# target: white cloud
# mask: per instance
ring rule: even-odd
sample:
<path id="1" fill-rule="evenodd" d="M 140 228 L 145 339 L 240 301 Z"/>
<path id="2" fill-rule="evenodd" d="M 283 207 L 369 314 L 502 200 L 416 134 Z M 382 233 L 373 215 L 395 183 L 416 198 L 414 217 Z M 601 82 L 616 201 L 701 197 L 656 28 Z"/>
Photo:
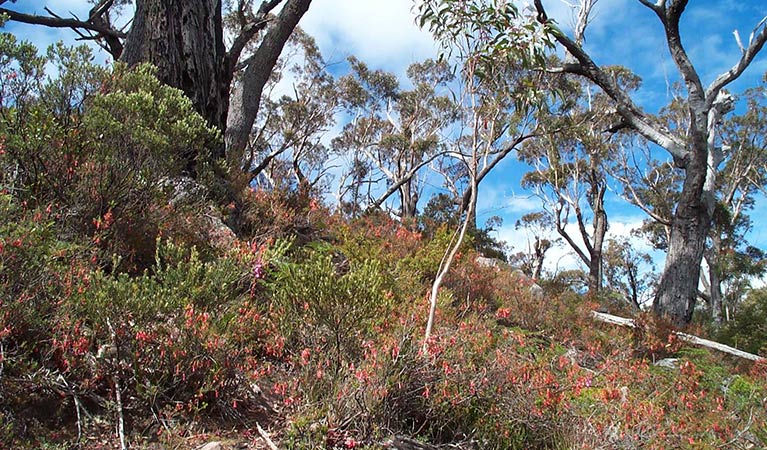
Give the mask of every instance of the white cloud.
<path id="1" fill-rule="evenodd" d="M 412 0 L 324 0 L 320 2 L 314 2 L 301 22 L 301 27 L 315 37 L 326 59 L 332 62 L 341 60 L 353 54 L 371 66 L 403 74 L 409 64 L 437 55 L 437 47 L 429 33 L 418 28 L 415 24 L 415 15 L 411 10 Z"/>
<path id="2" fill-rule="evenodd" d="M 541 209 L 541 200 L 533 195 L 521 195 L 513 194 L 512 196 L 506 199 L 505 204 L 510 212 L 519 213 L 527 213 L 539 210 Z"/>

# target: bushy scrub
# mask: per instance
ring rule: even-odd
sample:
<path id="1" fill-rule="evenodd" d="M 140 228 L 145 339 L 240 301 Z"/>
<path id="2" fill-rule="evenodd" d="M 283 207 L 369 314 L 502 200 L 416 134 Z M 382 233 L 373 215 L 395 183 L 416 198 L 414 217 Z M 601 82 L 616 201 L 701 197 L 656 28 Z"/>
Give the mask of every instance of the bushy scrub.
<path id="1" fill-rule="evenodd" d="M 385 320 L 391 306 L 391 296 L 384 291 L 384 276 L 377 260 L 368 260 L 360 262 L 347 260 L 342 254 L 334 252 L 331 246 L 319 244 L 309 248 L 294 257 L 294 261 L 279 263 L 270 282 L 274 314 L 279 317 L 281 328 L 291 348 L 309 348 L 327 354 L 333 369 L 359 357 L 363 340 L 373 334 L 373 326 Z"/>
<path id="2" fill-rule="evenodd" d="M 146 413 L 167 414 L 166 406 L 193 411 L 219 405 L 217 399 L 231 402 L 238 387 L 236 381 L 257 373 L 255 358 L 260 350 L 255 344 L 264 328 L 262 324 L 252 322 L 246 303 L 250 296 L 251 271 L 256 257 L 237 258 L 225 257 L 203 262 L 196 250 L 164 241 L 158 248 L 156 263 L 153 269 L 135 278 L 122 273 L 113 275 L 99 271 L 91 274 L 87 288 L 72 296 L 62 305 L 54 333 L 53 349 L 57 355 L 57 369 L 83 387 L 92 382 L 97 390 L 100 380 L 119 377 L 133 399 L 127 407 Z M 251 326 L 251 341 L 241 336 L 232 340 L 231 330 L 241 331 L 238 325 L 245 321 Z"/>
<path id="3" fill-rule="evenodd" d="M 185 213 L 175 210 L 172 200 L 179 195 L 176 185 L 178 177 L 189 176 L 212 179 L 212 163 L 208 155 L 219 139 L 218 133 L 207 126 L 203 118 L 195 112 L 189 99 L 179 90 L 165 86 L 154 77 L 154 68 L 145 64 L 129 70 L 118 65 L 102 87 L 102 94 L 93 97 L 83 118 L 83 138 L 88 144 L 88 152 L 79 163 L 80 178 L 88 186 L 78 186 L 76 191 L 85 197 L 77 200 L 81 205 L 81 217 L 91 222 L 94 238 L 109 252 L 121 255 L 126 268 L 141 268 L 151 264 L 155 239 L 162 223 L 167 222 L 172 215 Z M 198 209 L 204 204 L 205 192 L 194 192 L 200 198 L 196 200 Z"/>
<path id="4" fill-rule="evenodd" d="M 21 412 L 30 404 L 45 400 L 48 394 L 40 392 L 46 386 L 51 362 L 54 357 L 49 346 L 53 338 L 52 324 L 57 322 L 59 301 L 82 287 L 81 277 L 92 269 L 83 256 L 87 255 L 83 247 L 57 239 L 53 223 L 57 213 L 50 209 L 29 208 L 6 193 L 0 193 L 0 262 L 0 420 L 3 424 L 0 430 L 0 442 L 8 442 L 10 438 L 28 426 Z M 38 407 L 51 407 L 43 402 Z"/>
<path id="5" fill-rule="evenodd" d="M 160 231 L 170 234 L 190 233 L 186 230 L 168 229 L 169 219 L 186 213 L 174 200 L 178 195 L 178 177 L 194 177 L 203 188 L 193 193 L 196 201 L 184 206 L 200 209 L 216 186 L 211 150 L 222 144 L 219 133 L 208 126 L 181 91 L 162 84 L 155 76 L 152 66 L 142 65 L 129 69 L 119 64 L 108 70 L 92 63 L 93 56 L 87 48 L 68 48 L 60 44 L 52 46 L 46 56 L 39 56 L 36 49 L 28 43 L 18 42 L 11 34 L 1 34 L 0 39 L 0 108 L 2 115 L 0 122 L 0 187 L 31 206 L 54 206 L 62 212 L 57 221 L 58 233 L 65 236 L 87 236 L 105 252 L 102 262 L 108 263 L 113 253 L 121 255 L 122 269 L 139 271 L 152 264 L 155 238 Z M 45 63 L 55 66 L 60 73 L 54 78 L 44 77 Z"/>
<path id="6" fill-rule="evenodd" d="M 767 350 L 767 289 L 753 289 L 739 307 L 732 320 L 725 324 L 718 334 L 722 340 L 742 350 L 757 354 L 766 354 Z"/>

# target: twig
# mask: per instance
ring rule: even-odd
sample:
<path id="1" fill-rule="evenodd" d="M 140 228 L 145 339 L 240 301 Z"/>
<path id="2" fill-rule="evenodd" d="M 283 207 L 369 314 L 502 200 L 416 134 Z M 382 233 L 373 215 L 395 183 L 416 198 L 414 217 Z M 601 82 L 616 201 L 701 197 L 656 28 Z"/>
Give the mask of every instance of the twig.
<path id="1" fill-rule="evenodd" d="M 125 435 L 123 407 L 121 395 L 121 387 L 119 369 L 119 348 L 117 342 L 116 332 L 112 326 L 110 321 L 107 317 L 107 324 L 111 335 L 112 345 L 115 350 L 114 358 L 116 369 L 113 377 L 115 386 L 115 397 L 117 405 L 118 421 L 117 430 L 120 441 L 120 446 L 121 450 L 127 450 Z"/>
<path id="2" fill-rule="evenodd" d="M 256 423 L 256 427 L 259 434 L 264 440 L 266 444 L 269 448 L 271 450 L 279 450 L 279 449 L 274 443 L 271 439 L 266 431 L 261 427 L 259 423 Z"/>
<path id="3" fill-rule="evenodd" d="M 72 396 L 75 404 L 76 409 L 77 427 L 78 434 L 77 435 L 77 444 L 79 448 L 79 446 L 82 440 L 82 422 L 81 411 L 82 407 L 78 396 L 74 389 L 70 387 L 63 375 L 59 374 L 58 378 L 66 389 L 67 389 Z"/>

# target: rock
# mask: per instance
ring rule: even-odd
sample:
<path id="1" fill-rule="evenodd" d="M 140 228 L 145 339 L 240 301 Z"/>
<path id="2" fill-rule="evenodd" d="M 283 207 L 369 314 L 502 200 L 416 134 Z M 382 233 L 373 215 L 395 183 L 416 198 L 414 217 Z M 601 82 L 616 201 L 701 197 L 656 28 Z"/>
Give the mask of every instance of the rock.
<path id="1" fill-rule="evenodd" d="M 217 441 L 213 441 L 206 444 L 202 447 L 201 447 L 197 450 L 223 450 L 221 443 Z"/>
<path id="2" fill-rule="evenodd" d="M 401 436 L 394 436 L 383 443 L 383 447 L 387 449 L 398 450 L 436 450 L 437 448 L 435 446 L 423 443 L 416 440 Z"/>
<path id="3" fill-rule="evenodd" d="M 225 250 L 231 247 L 236 239 L 236 235 L 232 229 L 224 223 L 217 211 L 213 207 L 209 207 L 207 213 L 204 213 L 201 218 L 204 222 L 203 231 L 212 248 L 219 250 Z"/>
<path id="4" fill-rule="evenodd" d="M 670 369 L 676 369 L 678 366 L 678 362 L 679 362 L 678 358 L 666 358 L 659 360 L 654 363 L 655 366 Z"/>
<path id="5" fill-rule="evenodd" d="M 480 255 L 476 257 L 475 262 L 480 266 L 485 267 L 496 268 L 496 269 L 500 268 L 502 261 L 498 259 L 494 258 L 489 258 Z"/>
<path id="6" fill-rule="evenodd" d="M 530 293 L 533 297 L 534 298 L 538 300 L 543 300 L 544 295 L 544 291 L 542 287 L 536 283 L 534 281 L 533 284 L 529 286 L 529 291 Z"/>
<path id="7" fill-rule="evenodd" d="M 522 270 L 518 269 L 514 269 L 511 274 L 514 278 L 518 280 L 520 284 L 527 287 L 529 292 L 534 299 L 539 300 L 543 300 L 544 296 L 544 291 L 542 287 L 531 277 L 525 274 Z"/>

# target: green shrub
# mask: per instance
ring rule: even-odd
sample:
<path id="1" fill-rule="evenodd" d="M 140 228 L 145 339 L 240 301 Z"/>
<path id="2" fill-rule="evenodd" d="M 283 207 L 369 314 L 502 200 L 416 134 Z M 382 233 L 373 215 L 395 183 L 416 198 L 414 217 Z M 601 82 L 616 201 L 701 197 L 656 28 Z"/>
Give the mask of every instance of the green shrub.
<path id="1" fill-rule="evenodd" d="M 744 351 L 759 354 L 764 354 L 767 346 L 767 288 L 752 289 L 739 307 L 732 320 L 724 325 L 719 334 L 719 339 Z"/>
<path id="2" fill-rule="evenodd" d="M 358 262 L 347 260 L 339 253 L 334 253 L 328 245 L 316 245 L 294 256 L 295 262 L 285 262 L 278 265 L 269 285 L 274 309 L 290 347 L 299 350 L 303 348 L 317 349 L 330 355 L 331 362 L 336 369 L 345 361 L 352 361 L 360 355 L 362 340 L 372 334 L 374 325 L 384 320 L 391 306 L 391 297 L 386 295 L 383 289 L 384 281 L 379 262 L 372 260 Z"/>
<path id="3" fill-rule="evenodd" d="M 208 262 L 201 260 L 197 251 L 164 241 L 158 248 L 156 263 L 152 271 L 134 278 L 124 273 L 113 275 L 98 271 L 90 275 L 88 288 L 73 297 L 63 306 L 56 328 L 55 349 L 59 353 L 58 368 L 83 383 L 101 379 L 117 370 L 128 390 L 135 395 L 135 403 L 131 407 L 141 409 L 149 408 L 156 413 L 169 404 L 203 408 L 218 398 L 229 399 L 237 386 L 231 381 L 244 373 L 255 350 L 247 345 L 244 339 L 229 340 L 230 331 L 241 317 L 244 302 L 250 297 L 249 275 L 254 259 L 239 260 L 226 256 Z"/>

